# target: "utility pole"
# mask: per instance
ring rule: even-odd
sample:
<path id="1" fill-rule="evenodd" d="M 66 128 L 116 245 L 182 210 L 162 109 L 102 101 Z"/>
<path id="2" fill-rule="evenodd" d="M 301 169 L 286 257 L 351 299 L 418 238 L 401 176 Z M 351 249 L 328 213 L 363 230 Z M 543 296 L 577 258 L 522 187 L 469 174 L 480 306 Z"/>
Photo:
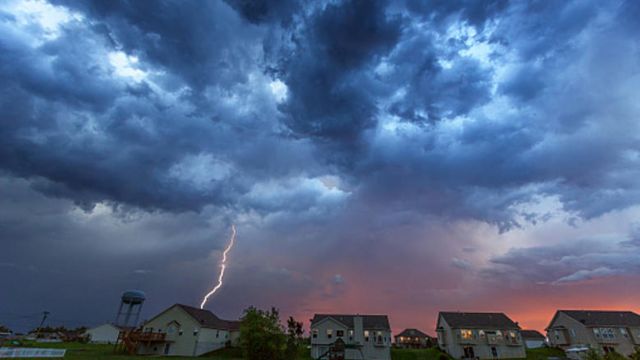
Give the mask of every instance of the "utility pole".
<path id="1" fill-rule="evenodd" d="M 40 331 L 46 320 L 46 319 L 50 313 L 49 311 L 43 311 L 43 317 L 40 323 L 40 324 L 37 329 L 36 334 L 36 339 L 38 338 Z"/>

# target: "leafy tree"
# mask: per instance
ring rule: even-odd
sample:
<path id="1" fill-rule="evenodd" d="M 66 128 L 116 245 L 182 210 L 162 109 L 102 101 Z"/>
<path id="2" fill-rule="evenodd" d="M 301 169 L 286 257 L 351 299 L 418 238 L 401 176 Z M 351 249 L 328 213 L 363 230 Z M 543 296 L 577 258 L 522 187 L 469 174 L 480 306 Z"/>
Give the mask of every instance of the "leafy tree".
<path id="1" fill-rule="evenodd" d="M 630 357 L 631 360 L 640 360 L 640 346 L 637 346 L 635 349 L 634 353 L 631 354 Z"/>
<path id="2" fill-rule="evenodd" d="M 254 307 L 246 309 L 240 323 L 240 338 L 239 340 L 245 359 L 250 360 L 287 360 L 286 355 L 286 346 L 287 338 L 279 321 L 279 313 L 277 309 L 273 308 L 269 311 L 260 310 Z"/>
<path id="3" fill-rule="evenodd" d="M 11 330 L 7 327 L 3 325 L 0 324 L 0 332 L 11 332 Z"/>
<path id="4" fill-rule="evenodd" d="M 287 321 L 287 335 L 286 358 L 289 359 L 294 360 L 298 358 L 299 349 L 303 341 L 303 337 L 304 331 L 302 322 L 297 322 L 294 318 L 290 316 Z"/>

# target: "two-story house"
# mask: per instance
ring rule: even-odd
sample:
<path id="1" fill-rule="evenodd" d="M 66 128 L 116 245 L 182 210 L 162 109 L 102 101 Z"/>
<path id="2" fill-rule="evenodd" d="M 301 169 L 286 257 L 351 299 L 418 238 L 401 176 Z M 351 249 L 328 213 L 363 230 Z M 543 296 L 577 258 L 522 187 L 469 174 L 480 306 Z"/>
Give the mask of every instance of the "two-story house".
<path id="1" fill-rule="evenodd" d="M 390 349 L 392 341 L 389 321 L 387 315 L 350 315 L 328 314 L 315 314 L 311 322 L 311 358 L 316 359 L 328 359 L 330 351 L 338 339 L 345 347 L 345 359 L 390 360 Z"/>
<path id="2" fill-rule="evenodd" d="M 522 358 L 526 357 L 525 349 L 518 324 L 503 313 L 445 312 L 440 312 L 438 317 L 437 324 L 438 343 L 440 348 L 454 358 L 459 359 L 470 359 L 477 358 L 481 359 Z"/>
<path id="3" fill-rule="evenodd" d="M 210 311 L 180 304 L 175 304 L 157 315 L 145 323 L 141 334 L 136 334 L 137 346 L 137 354 L 144 355 L 197 356 L 237 343 L 239 336 L 239 321 L 222 320 Z"/>
<path id="4" fill-rule="evenodd" d="M 640 347 L 640 315 L 630 311 L 605 311 L 583 310 L 557 310 L 547 329 L 547 337 L 551 346 L 559 347 L 567 350 L 572 348 L 589 347 L 602 353 L 615 352 L 627 356 L 633 353 L 636 347 Z"/>
<path id="5" fill-rule="evenodd" d="M 400 333 L 395 336 L 395 346 L 402 348 L 424 348 L 429 347 L 434 345 L 436 343 L 432 337 L 417 329 L 410 328 L 404 330 Z"/>

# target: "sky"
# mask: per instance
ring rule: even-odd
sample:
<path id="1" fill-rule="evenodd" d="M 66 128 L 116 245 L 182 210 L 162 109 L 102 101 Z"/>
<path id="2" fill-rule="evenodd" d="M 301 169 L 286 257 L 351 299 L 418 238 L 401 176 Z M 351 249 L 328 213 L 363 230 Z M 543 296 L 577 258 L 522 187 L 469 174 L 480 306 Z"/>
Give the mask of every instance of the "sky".
<path id="1" fill-rule="evenodd" d="M 619 309 L 640 311 L 640 27 L 640 1 L 291 1 L 135 1 L 5 0 L 0 3 L 0 324 L 22 331 L 37 327 L 42 311 L 50 311 L 48 325 L 91 326 L 114 320 L 122 291 L 137 288 L 147 293 L 143 319 L 177 302 L 197 306 L 218 278 L 219 262 L 234 223 L 239 233 L 230 254 L 224 284 L 205 307 L 223 318 L 236 319 L 248 306 L 272 307 L 307 323 L 314 313 L 388 314 L 394 333 L 410 326 L 433 334 L 438 311 L 503 311 L 525 328 L 544 329 L 556 309 Z"/>

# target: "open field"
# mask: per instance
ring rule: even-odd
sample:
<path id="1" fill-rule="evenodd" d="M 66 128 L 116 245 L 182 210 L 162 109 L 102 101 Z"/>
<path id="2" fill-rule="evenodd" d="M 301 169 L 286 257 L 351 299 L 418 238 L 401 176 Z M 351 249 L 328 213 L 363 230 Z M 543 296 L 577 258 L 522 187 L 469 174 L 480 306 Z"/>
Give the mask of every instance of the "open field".
<path id="1" fill-rule="evenodd" d="M 48 348 L 63 348 L 68 350 L 64 359 L 73 360 L 90 360 L 94 359 L 103 360 L 138 360 L 152 357 L 150 356 L 140 356 L 120 354 L 113 353 L 113 345 L 90 344 L 78 343 L 52 343 L 48 344 L 37 344 L 37 347 Z M 450 359 L 447 355 L 435 348 L 427 349 L 394 349 L 391 350 L 392 360 L 441 360 Z M 527 350 L 527 360 L 546 360 L 550 357 L 564 358 L 564 354 L 561 350 L 546 348 Z M 217 360 L 243 360 L 242 355 L 240 350 L 236 348 L 221 350 L 199 358 Z M 307 349 L 302 349 L 298 360 L 311 360 Z M 194 359 L 194 357 L 171 357 L 171 360 Z M 34 343 L 30 346 L 36 347 Z"/>

